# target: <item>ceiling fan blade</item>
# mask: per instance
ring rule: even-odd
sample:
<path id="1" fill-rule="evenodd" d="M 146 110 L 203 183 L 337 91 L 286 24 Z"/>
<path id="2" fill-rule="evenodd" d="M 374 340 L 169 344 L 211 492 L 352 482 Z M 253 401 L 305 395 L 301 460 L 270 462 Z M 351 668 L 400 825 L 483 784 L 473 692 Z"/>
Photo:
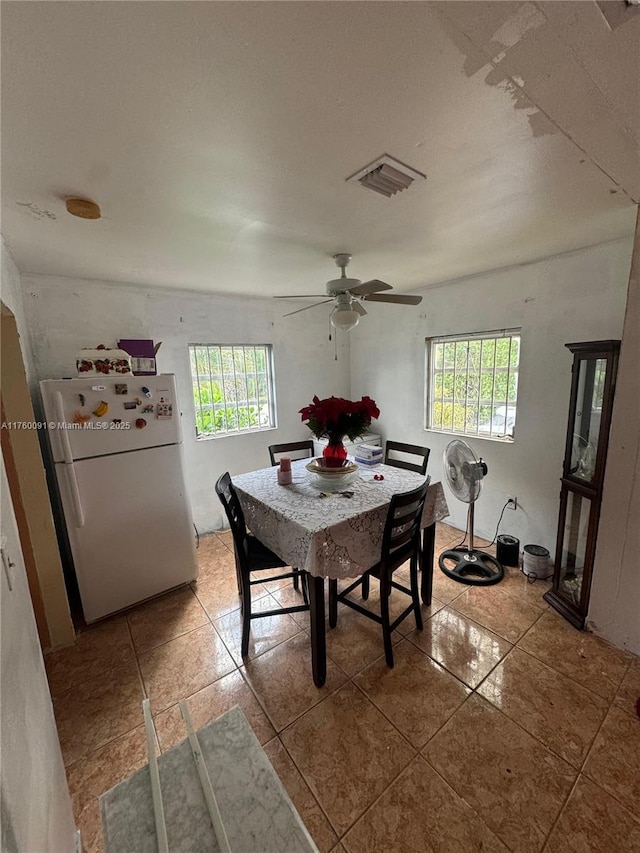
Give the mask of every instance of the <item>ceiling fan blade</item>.
<path id="1" fill-rule="evenodd" d="M 275 296 L 273 298 L 285 299 L 304 298 L 322 298 L 328 295 L 324 293 L 322 294 L 299 294 L 295 295 Z"/>
<path id="2" fill-rule="evenodd" d="M 380 302 L 415 305 L 420 304 L 422 300 L 422 296 L 406 295 L 399 294 L 395 295 L 379 294 L 364 295 L 362 298 L 368 301 Z"/>
<path id="3" fill-rule="evenodd" d="M 380 280 L 372 280 L 362 283 L 350 288 L 348 292 L 360 296 L 386 290 L 392 289 L 392 286 Z"/>
<path id="4" fill-rule="evenodd" d="M 351 305 L 351 309 L 356 312 L 360 315 L 363 316 L 367 314 L 367 312 L 364 308 L 359 302 L 353 301 Z"/>
<path id="5" fill-rule="evenodd" d="M 287 313 L 288 314 L 283 315 L 284 317 L 293 315 L 317 306 L 325 304 L 329 302 L 333 302 L 333 299 L 326 299 L 322 302 L 309 305 L 295 311 Z"/>

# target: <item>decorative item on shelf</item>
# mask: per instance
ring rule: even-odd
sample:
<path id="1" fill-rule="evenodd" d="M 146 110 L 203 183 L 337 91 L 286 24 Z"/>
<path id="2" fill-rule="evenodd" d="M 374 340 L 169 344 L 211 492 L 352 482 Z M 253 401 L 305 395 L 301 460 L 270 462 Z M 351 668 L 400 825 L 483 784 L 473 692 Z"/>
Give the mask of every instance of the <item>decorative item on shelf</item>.
<path id="1" fill-rule="evenodd" d="M 341 468 L 348 455 L 343 443 L 345 434 L 352 441 L 361 436 L 371 424 L 372 419 L 378 419 L 380 412 L 374 401 L 368 396 L 363 396 L 360 401 L 352 401 L 334 396 L 321 400 L 315 395 L 311 404 L 300 410 L 301 418 L 317 438 L 328 437 L 328 443 L 322 454 L 328 467 Z"/>
<path id="2" fill-rule="evenodd" d="M 147 339 L 120 339 L 117 344 L 131 357 L 133 374 L 137 376 L 153 375 L 157 375 L 157 369 L 156 356 L 162 342 L 154 344 L 153 340 Z"/>
<path id="3" fill-rule="evenodd" d="M 131 360 L 128 353 L 120 349 L 110 349 L 102 344 L 94 349 L 81 349 L 76 356 L 76 368 L 79 376 L 114 375 L 131 375 Z"/>

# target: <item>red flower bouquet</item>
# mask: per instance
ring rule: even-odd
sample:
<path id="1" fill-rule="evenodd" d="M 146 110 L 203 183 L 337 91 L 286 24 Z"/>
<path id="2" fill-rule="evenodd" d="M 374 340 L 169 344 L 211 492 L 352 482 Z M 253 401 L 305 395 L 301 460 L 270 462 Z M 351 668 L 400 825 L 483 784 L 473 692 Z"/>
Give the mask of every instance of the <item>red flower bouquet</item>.
<path id="1" fill-rule="evenodd" d="M 329 444 L 341 443 L 345 434 L 352 441 L 361 436 L 370 425 L 372 420 L 379 418 L 380 412 L 375 402 L 369 396 L 365 396 L 359 401 L 352 401 L 342 398 L 332 397 L 321 400 L 314 395 L 312 404 L 300 410 L 301 418 L 317 438 L 329 437 Z"/>

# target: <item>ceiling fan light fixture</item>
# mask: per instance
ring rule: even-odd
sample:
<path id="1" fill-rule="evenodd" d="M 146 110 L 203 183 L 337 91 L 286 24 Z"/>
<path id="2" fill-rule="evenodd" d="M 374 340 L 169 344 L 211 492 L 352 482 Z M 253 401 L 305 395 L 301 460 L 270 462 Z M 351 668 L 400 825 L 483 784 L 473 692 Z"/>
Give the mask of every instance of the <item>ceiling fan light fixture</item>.
<path id="1" fill-rule="evenodd" d="M 359 324 L 360 317 L 359 313 L 353 310 L 348 306 L 337 305 L 331 313 L 330 318 L 331 325 L 335 328 L 344 331 L 349 331 Z"/>

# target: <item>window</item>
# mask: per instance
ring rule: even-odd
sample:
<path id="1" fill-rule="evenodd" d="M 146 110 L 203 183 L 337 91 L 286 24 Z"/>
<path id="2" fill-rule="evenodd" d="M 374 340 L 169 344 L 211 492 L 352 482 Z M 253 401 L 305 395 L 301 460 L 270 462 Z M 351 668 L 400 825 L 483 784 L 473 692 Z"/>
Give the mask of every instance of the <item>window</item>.
<path id="1" fill-rule="evenodd" d="M 520 345 L 520 329 L 427 339 L 427 356 L 429 368 L 427 428 L 431 430 L 512 441 L 515 431 Z"/>
<path id="2" fill-rule="evenodd" d="M 189 348 L 193 393 L 196 417 L 196 433 L 198 437 L 226 435 L 275 427 L 274 384 L 273 379 L 272 350 L 269 345 L 229 345 L 191 344 Z"/>

